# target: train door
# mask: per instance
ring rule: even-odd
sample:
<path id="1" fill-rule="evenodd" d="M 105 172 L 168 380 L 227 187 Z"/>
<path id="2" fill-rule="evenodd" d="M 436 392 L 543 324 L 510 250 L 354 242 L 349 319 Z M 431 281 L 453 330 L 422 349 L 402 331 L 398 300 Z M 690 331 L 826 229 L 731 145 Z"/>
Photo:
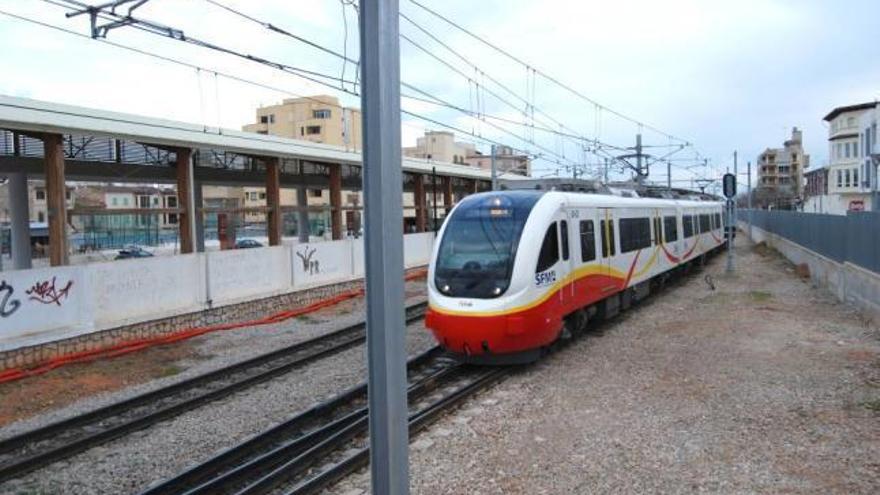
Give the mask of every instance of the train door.
<path id="1" fill-rule="evenodd" d="M 564 280 L 572 280 L 568 277 L 574 269 L 573 263 L 571 235 L 572 221 L 576 218 L 567 218 L 570 216 L 575 217 L 577 213 L 573 210 L 569 212 L 563 209 L 556 214 L 559 230 L 560 260 L 560 277 Z M 574 283 L 567 283 L 561 287 L 559 293 L 560 297 L 560 301 L 565 308 L 572 304 L 574 296 Z"/>
<path id="2" fill-rule="evenodd" d="M 615 231 L 613 217 L 613 210 L 609 208 L 598 208 L 598 229 L 600 242 L 601 258 L 601 264 L 606 276 L 606 280 L 610 281 L 614 279 L 614 273 L 612 260 L 616 253 L 615 238 Z M 609 283 L 607 287 L 602 287 L 602 292 L 609 292 L 617 288 L 617 286 Z"/>

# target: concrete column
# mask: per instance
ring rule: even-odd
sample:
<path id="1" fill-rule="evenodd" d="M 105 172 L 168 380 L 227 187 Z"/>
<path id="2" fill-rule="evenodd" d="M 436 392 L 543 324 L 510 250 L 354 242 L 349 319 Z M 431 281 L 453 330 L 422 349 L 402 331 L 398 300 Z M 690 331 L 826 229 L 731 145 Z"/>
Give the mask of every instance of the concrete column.
<path id="1" fill-rule="evenodd" d="M 27 181 L 27 175 L 23 172 L 7 173 L 8 180 L 9 200 L 11 223 L 11 249 L 13 269 L 28 269 L 32 268 L 31 253 L 31 244 L 29 222 L 29 203 Z"/>
<path id="2" fill-rule="evenodd" d="M 425 232 L 426 230 L 427 207 L 426 202 L 426 196 L 424 184 L 424 178 L 423 174 L 413 174 L 414 192 L 414 204 L 416 212 L 416 232 Z"/>
<path id="3" fill-rule="evenodd" d="M 478 189 L 479 180 L 475 179 L 471 181 L 471 183 L 470 194 L 474 194 L 478 192 L 479 188 Z"/>
<path id="4" fill-rule="evenodd" d="M 49 257 L 51 266 L 61 266 L 69 264 L 67 234 L 66 230 L 67 218 L 65 167 L 62 136 L 58 134 L 43 134 L 45 166 L 46 190 L 49 232 Z"/>
<path id="5" fill-rule="evenodd" d="M 297 204 L 298 208 L 297 213 L 298 239 L 300 243 L 308 243 L 309 241 L 310 230 L 308 210 L 307 211 L 308 204 L 307 189 L 305 185 L 297 187 Z"/>
<path id="6" fill-rule="evenodd" d="M 342 186 L 341 173 L 341 165 L 337 164 L 332 164 L 329 166 L 330 194 L 331 218 L 331 225 L 332 239 L 337 240 L 342 239 L 342 209 L 341 190 Z"/>
<path id="7" fill-rule="evenodd" d="M 176 170 L 178 203 L 181 210 L 179 221 L 180 254 L 185 254 L 192 253 L 194 249 L 195 225 L 193 183 L 193 170 L 191 158 L 191 149 L 187 148 L 179 148 L 175 150 L 176 154 Z"/>
<path id="8" fill-rule="evenodd" d="M 447 214 L 451 211 L 453 204 L 453 197 L 452 178 L 449 176 L 443 176 L 442 181 L 443 201 L 446 214 Z"/>
<path id="9" fill-rule="evenodd" d="M 205 252 L 205 218 L 202 209 L 204 207 L 203 192 L 203 184 L 199 181 L 193 181 L 194 212 L 195 226 L 195 248 L 197 252 Z M 178 205 L 181 205 L 180 198 L 178 198 Z"/>
<path id="10" fill-rule="evenodd" d="M 280 170 L 278 158 L 269 158 L 266 164 L 267 171 L 266 184 L 266 201 L 269 208 L 267 215 L 267 233 L 270 246 L 276 246 L 281 244 L 282 230 L 282 218 L 280 192 Z"/>

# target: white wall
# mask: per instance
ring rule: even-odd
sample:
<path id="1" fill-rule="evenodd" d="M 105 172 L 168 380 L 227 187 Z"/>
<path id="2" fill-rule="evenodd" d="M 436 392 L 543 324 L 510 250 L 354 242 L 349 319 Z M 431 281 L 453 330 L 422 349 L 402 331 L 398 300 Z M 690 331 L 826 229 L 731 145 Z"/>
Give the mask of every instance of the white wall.
<path id="1" fill-rule="evenodd" d="M 360 278 L 364 274 L 363 239 L 348 239 L 338 241 L 302 244 L 291 244 L 282 246 L 103 262 L 76 266 L 0 272 L 0 351 L 38 344 L 144 321 L 148 321 L 253 299 Z M 409 268 L 428 264 L 434 233 L 404 235 L 405 266 Z"/>

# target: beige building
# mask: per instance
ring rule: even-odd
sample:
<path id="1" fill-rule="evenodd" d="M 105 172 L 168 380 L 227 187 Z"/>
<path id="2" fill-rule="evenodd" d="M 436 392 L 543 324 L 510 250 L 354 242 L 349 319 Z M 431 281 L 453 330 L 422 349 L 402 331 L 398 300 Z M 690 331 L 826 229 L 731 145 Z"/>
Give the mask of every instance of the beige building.
<path id="1" fill-rule="evenodd" d="M 804 172 L 809 166 L 809 156 L 804 153 L 802 138 L 802 131 L 794 126 L 791 138 L 785 141 L 783 148 L 769 148 L 760 154 L 757 161 L 758 182 L 757 188 L 765 193 L 776 194 L 780 197 L 786 197 L 798 202 L 803 199 L 804 177 Z"/>
<path id="2" fill-rule="evenodd" d="M 495 155 L 496 169 L 499 176 L 513 174 L 527 176 L 531 176 L 530 160 L 527 155 L 517 154 L 510 146 L 497 146 L 495 150 Z M 486 155 L 477 151 L 473 155 L 469 155 L 466 159 L 466 163 L 472 166 L 487 170 L 491 170 L 491 164 L 492 160 L 491 155 Z"/>
<path id="3" fill-rule="evenodd" d="M 426 131 L 424 136 L 417 138 L 417 144 L 413 147 L 404 147 L 402 151 L 405 156 L 449 163 L 462 164 L 467 164 L 467 157 L 476 154 L 476 150 L 474 144 L 468 143 L 457 142 L 453 133 L 446 131 Z"/>
<path id="4" fill-rule="evenodd" d="M 339 146 L 357 150 L 361 148 L 361 114 L 359 109 L 342 107 L 337 97 L 326 95 L 319 95 L 311 97 L 285 99 L 281 104 L 258 108 L 257 113 L 257 122 L 243 126 L 243 131 L 286 137 Z"/>

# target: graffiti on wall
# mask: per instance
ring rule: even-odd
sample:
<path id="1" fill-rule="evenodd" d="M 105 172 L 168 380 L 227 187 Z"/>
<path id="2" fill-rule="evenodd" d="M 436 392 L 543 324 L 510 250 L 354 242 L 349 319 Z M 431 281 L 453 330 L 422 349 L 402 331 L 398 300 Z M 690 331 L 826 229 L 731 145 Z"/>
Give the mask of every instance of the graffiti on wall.
<path id="1" fill-rule="evenodd" d="M 312 275 L 320 273 L 320 265 L 318 260 L 312 260 L 317 248 L 310 248 L 306 244 L 301 251 L 297 251 L 296 254 L 301 260 L 303 268 L 303 272 Z"/>
<path id="2" fill-rule="evenodd" d="M 18 310 L 21 304 L 21 301 L 17 299 L 12 299 L 15 289 L 4 280 L 0 282 L 0 317 L 5 318 L 10 316 Z"/>
<path id="3" fill-rule="evenodd" d="M 73 281 L 69 280 L 61 289 L 57 288 L 56 283 L 56 277 L 53 276 L 51 280 L 37 282 L 29 289 L 25 291 L 29 298 L 43 304 L 55 304 L 61 307 L 63 299 L 67 298 L 70 290 L 73 285 Z"/>
<path id="4" fill-rule="evenodd" d="M 29 299 L 41 304 L 62 306 L 62 302 L 67 299 L 73 286 L 73 280 L 69 280 L 63 285 L 58 283 L 56 277 L 53 276 L 50 280 L 37 281 L 28 289 L 23 292 Z M 0 318 L 6 318 L 14 314 L 22 305 L 22 300 L 15 296 L 15 288 L 4 279 L 0 283 Z"/>

